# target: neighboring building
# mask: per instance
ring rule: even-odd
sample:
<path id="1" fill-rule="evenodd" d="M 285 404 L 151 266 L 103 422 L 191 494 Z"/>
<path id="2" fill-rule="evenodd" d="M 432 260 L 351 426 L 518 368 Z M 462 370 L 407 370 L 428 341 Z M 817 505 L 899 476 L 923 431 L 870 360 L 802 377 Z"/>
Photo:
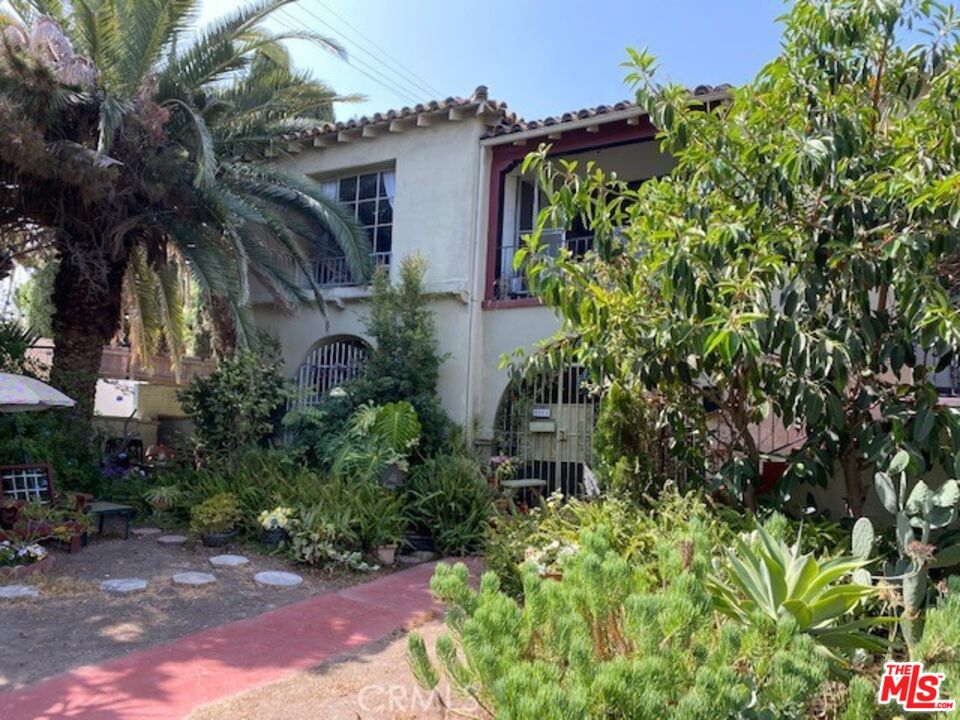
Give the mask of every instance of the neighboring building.
<path id="1" fill-rule="evenodd" d="M 144 448 L 161 442 L 169 447 L 186 450 L 192 424 L 178 402 L 177 393 L 188 385 L 192 378 L 210 374 L 215 368 L 214 361 L 185 356 L 180 359 L 180 375 L 175 373 L 167 356 L 153 356 L 149 367 L 145 367 L 132 356 L 129 347 L 109 345 L 103 348 L 99 378 L 97 382 L 94 409 L 94 423 L 105 438 L 139 440 Z M 54 348 L 52 340 L 44 338 L 28 351 L 28 357 L 36 369 L 45 375 L 52 363 Z"/>
<path id="2" fill-rule="evenodd" d="M 542 143 L 551 143 L 553 155 L 594 161 L 626 182 L 638 182 L 670 171 L 672 158 L 660 152 L 654 129 L 640 109 L 628 102 L 577 111 L 539 121 L 522 122 L 480 87 L 467 99 L 453 98 L 344 122 L 326 124 L 291 139 L 292 157 L 280 161 L 286 170 L 303 174 L 353 209 L 370 234 L 375 263 L 395 269 L 403 256 L 421 252 L 429 262 L 426 280 L 437 322 L 440 351 L 449 355 L 440 372 L 439 393 L 447 413 L 472 434 L 474 442 L 493 444 L 493 450 L 518 455 L 527 463 L 523 472 L 545 479 L 567 491 L 574 491 L 589 458 L 595 402 L 581 390 L 579 374 L 574 368 L 540 387 L 508 388 L 509 372 L 499 369 L 500 356 L 521 347 L 530 349 L 559 328 L 555 315 L 527 293 L 524 279 L 511 268 L 521 237 L 532 229 L 542 199 L 533 178 L 520 175 L 522 157 Z M 324 256 L 315 259 L 314 272 L 328 299 L 327 318 L 313 307 L 289 314 L 275 307 L 264 292 L 255 298 L 257 322 L 278 337 L 285 362 L 298 387 L 298 403 L 315 404 L 324 393 L 360 371 L 368 345 L 362 328 L 368 290 L 353 281 L 342 257 Z M 545 241 L 580 253 L 590 248 L 593 239 L 582 228 L 547 233 Z M 724 90 L 702 87 L 695 91 L 705 102 L 721 98 Z"/>

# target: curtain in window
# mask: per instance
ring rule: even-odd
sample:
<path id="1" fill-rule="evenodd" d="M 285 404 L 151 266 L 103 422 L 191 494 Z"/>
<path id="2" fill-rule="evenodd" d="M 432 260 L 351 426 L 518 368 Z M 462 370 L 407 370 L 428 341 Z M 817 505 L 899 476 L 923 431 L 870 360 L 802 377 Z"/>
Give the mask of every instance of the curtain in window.
<path id="1" fill-rule="evenodd" d="M 395 195 L 395 171 L 383 171 L 381 175 L 382 180 L 386 194 L 392 208 Z"/>
<path id="2" fill-rule="evenodd" d="M 327 181 L 322 181 L 320 189 L 321 194 L 330 199 L 336 200 L 338 195 L 338 182 L 335 180 L 331 180 Z"/>

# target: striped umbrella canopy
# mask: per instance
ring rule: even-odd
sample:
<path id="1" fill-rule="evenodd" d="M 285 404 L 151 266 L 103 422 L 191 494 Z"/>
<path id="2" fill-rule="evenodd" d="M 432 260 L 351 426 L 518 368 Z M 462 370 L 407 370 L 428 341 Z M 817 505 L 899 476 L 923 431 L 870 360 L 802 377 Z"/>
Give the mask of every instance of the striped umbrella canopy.
<path id="1" fill-rule="evenodd" d="M 59 407 L 71 407 L 75 406 L 75 401 L 52 387 L 38 380 L 25 376 L 7 373 L 0 373 L 0 412 L 17 412 L 36 411 Z"/>

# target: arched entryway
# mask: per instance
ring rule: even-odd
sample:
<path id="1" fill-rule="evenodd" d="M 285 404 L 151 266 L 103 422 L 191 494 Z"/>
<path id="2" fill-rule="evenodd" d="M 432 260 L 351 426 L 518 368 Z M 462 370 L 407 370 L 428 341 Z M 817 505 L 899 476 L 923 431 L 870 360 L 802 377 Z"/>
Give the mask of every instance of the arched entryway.
<path id="1" fill-rule="evenodd" d="M 298 367 L 294 377 L 295 393 L 291 403 L 291 407 L 305 407 L 319 404 L 329 391 L 360 375 L 369 353 L 369 346 L 361 337 L 341 335 L 325 338 L 315 344 L 307 354 L 303 363 Z"/>
<path id="2" fill-rule="evenodd" d="M 583 468 L 591 463 L 593 432 L 600 398 L 589 389 L 583 369 L 575 365 L 552 373 L 529 374 L 522 379 L 512 380 L 503 392 L 495 418 L 494 445 L 496 452 L 518 458 L 518 477 L 546 480 L 548 492 L 561 491 L 566 495 L 579 495 L 583 493 Z"/>

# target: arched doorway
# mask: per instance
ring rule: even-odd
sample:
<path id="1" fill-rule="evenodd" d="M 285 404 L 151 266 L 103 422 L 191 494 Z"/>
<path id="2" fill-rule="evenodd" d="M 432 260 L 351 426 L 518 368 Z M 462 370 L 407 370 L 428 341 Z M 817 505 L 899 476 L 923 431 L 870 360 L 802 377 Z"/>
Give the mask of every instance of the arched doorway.
<path id="1" fill-rule="evenodd" d="M 600 398 L 588 388 L 584 370 L 576 365 L 549 373 L 529 374 L 522 379 L 512 380 L 503 392 L 495 418 L 494 441 L 495 452 L 518 458 L 518 477 L 546 480 L 548 493 L 560 490 L 565 495 L 582 495 L 584 466 L 591 463 L 593 432 Z"/>
<path id="2" fill-rule="evenodd" d="M 318 405 L 329 391 L 360 375 L 369 353 L 369 346 L 363 339 L 353 336 L 334 336 L 320 341 L 308 352 L 304 361 L 298 368 L 294 376 L 295 394 L 290 404 L 292 408 Z"/>

